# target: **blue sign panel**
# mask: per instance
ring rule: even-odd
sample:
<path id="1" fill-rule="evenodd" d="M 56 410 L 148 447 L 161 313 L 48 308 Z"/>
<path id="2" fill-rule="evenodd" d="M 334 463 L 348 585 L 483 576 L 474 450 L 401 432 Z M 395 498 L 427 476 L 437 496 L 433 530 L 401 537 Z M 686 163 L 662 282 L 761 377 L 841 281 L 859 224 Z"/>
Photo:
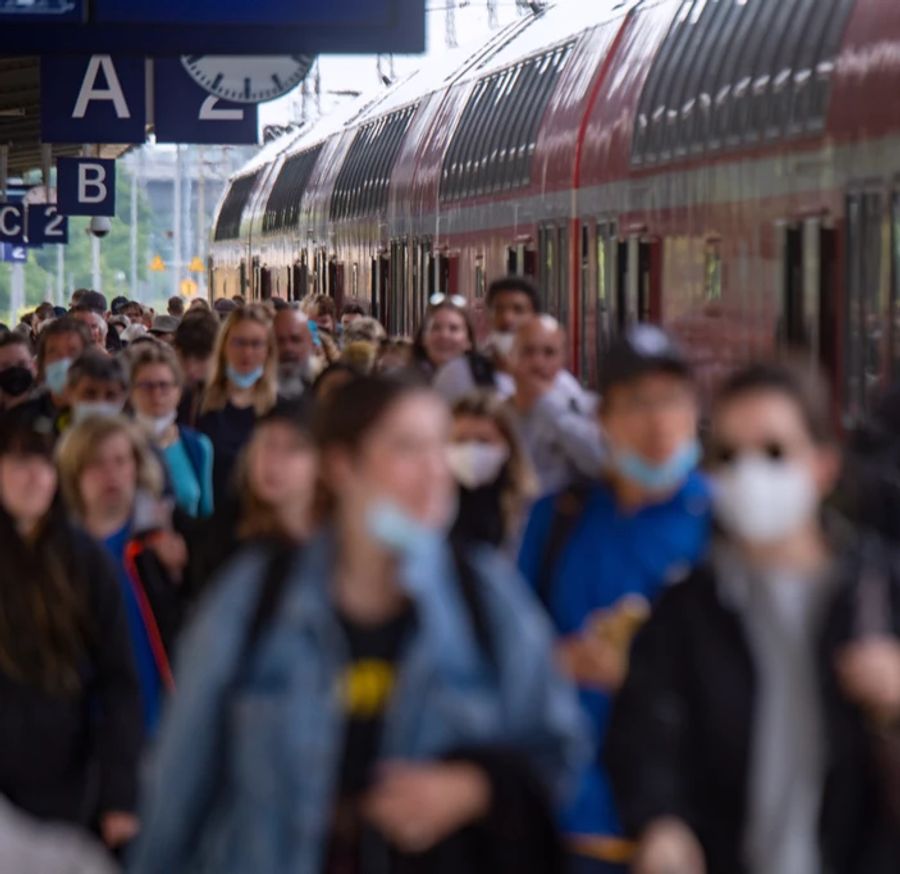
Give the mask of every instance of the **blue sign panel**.
<path id="1" fill-rule="evenodd" d="M 155 96 L 154 123 L 157 142 L 224 145 L 229 144 L 243 144 L 254 145 L 258 143 L 258 109 L 256 105 L 232 103 L 212 96 L 194 81 L 178 59 L 157 59 L 154 63 Z"/>
<path id="2" fill-rule="evenodd" d="M 95 55 L 80 57 L 41 57 L 41 138 L 44 143 L 86 143 L 96 142 L 141 143 L 145 142 L 146 110 L 145 64 L 142 58 Z"/>
<path id="3" fill-rule="evenodd" d="M 69 243 L 68 230 L 68 218 L 60 213 L 56 205 L 46 204 L 28 206 L 28 221 L 27 228 L 29 246 L 39 246 L 45 244 L 65 244 Z"/>
<path id="4" fill-rule="evenodd" d="M 343 0 L 327 3 L 320 0 L 258 0 L 251 2 L 244 0 L 192 0 L 188 4 L 181 0 L 109 0 L 93 0 L 93 19 L 99 24 L 113 23 L 189 25 L 266 25 L 283 26 L 384 24 L 390 23 L 396 4 L 391 0 Z"/>
<path id="5" fill-rule="evenodd" d="M 188 54 L 265 55 L 316 54 L 328 52 L 407 53 L 422 52 L 425 48 L 425 0 L 244 0 L 95 0 L 87 6 L 87 23 L 78 23 L 61 14 L 54 20 L 46 16 L 36 20 L 29 16 L 3 15 L 0 31 L 0 54 L 70 55 L 74 47 L 87 54 L 130 54 L 153 57 Z"/>
<path id="6" fill-rule="evenodd" d="M 27 249 L 23 246 L 0 242 L 0 260 L 7 263 L 25 263 L 28 259 Z"/>
<path id="7" fill-rule="evenodd" d="M 0 19 L 14 21 L 74 21 L 81 22 L 85 20 L 84 0 L 0 0 Z"/>
<path id="8" fill-rule="evenodd" d="M 0 241 L 24 246 L 26 235 L 26 213 L 25 206 L 18 203 L 0 202 Z"/>
<path id="9" fill-rule="evenodd" d="M 57 160 L 57 205 L 60 212 L 67 216 L 115 216 L 115 161 L 96 158 L 66 158 L 62 157 Z"/>

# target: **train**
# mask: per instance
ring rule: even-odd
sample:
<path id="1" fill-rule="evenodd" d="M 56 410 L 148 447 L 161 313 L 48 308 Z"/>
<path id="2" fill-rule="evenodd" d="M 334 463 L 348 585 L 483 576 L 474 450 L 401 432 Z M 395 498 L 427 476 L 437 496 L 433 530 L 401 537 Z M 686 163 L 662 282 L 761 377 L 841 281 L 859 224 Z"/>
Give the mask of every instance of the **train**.
<path id="1" fill-rule="evenodd" d="M 465 295 L 482 321 L 486 286 L 494 276 L 515 272 L 535 278 L 545 307 L 568 328 L 571 369 L 587 384 L 595 384 L 611 339 L 632 321 L 655 321 L 677 337 L 692 359 L 702 386 L 711 387 L 739 362 L 792 348 L 829 373 L 837 411 L 846 422 L 860 420 L 900 371 L 900 8 L 896 0 L 559 0 L 491 34 L 477 50 L 429 65 L 362 106 L 349 107 L 313 127 L 268 144 L 231 179 L 214 218 L 209 264 L 211 296 L 299 299 L 311 293 L 366 298 L 391 333 L 413 332 L 435 292 Z"/>

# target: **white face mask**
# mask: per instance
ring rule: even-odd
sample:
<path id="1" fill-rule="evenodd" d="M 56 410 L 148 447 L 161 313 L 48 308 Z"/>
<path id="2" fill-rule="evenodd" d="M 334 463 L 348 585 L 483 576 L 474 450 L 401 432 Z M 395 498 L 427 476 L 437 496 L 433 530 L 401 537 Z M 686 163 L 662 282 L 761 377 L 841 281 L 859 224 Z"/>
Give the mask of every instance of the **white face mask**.
<path id="1" fill-rule="evenodd" d="M 713 478 L 713 504 L 716 516 L 728 533 L 742 540 L 756 544 L 774 543 L 791 535 L 812 518 L 818 508 L 819 498 L 815 484 L 808 470 L 801 465 L 790 462 L 769 460 L 758 456 L 745 456 Z"/>
<path id="2" fill-rule="evenodd" d="M 515 343 L 515 333 L 493 331 L 489 336 L 487 342 L 487 348 L 501 358 L 509 358 L 512 354 Z"/>
<path id="3" fill-rule="evenodd" d="M 78 423 L 92 417 L 114 417 L 121 414 L 124 402 L 94 401 L 88 402 L 80 402 L 73 405 L 72 412 L 72 416 L 73 422 Z"/>
<path id="4" fill-rule="evenodd" d="M 173 411 L 165 415 L 157 417 L 145 415 L 135 412 L 135 421 L 148 433 L 152 436 L 157 438 L 163 435 L 176 420 L 177 416 L 177 411 Z"/>
<path id="5" fill-rule="evenodd" d="M 447 449 L 447 462 L 455 478 L 463 487 L 473 490 L 491 484 L 496 481 L 509 458 L 510 453 L 507 447 L 477 442 L 464 442 L 450 445 Z"/>

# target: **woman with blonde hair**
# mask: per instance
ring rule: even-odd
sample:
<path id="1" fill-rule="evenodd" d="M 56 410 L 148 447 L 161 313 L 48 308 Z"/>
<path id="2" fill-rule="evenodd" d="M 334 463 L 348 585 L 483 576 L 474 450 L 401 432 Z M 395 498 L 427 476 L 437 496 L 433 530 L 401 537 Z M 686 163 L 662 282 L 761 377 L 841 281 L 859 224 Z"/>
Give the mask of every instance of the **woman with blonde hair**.
<path id="1" fill-rule="evenodd" d="M 459 509 L 453 531 L 454 536 L 468 542 L 487 543 L 494 546 L 516 550 L 529 506 L 538 494 L 538 485 L 535 473 L 515 428 L 514 422 L 502 399 L 492 392 L 478 392 L 465 397 L 454 406 L 451 442 L 448 448 L 448 462 L 459 487 Z"/>
<path id="2" fill-rule="evenodd" d="M 155 732 L 162 705 L 163 692 L 174 688 L 169 655 L 182 617 L 181 599 L 172 577 L 187 560 L 183 540 L 171 531 L 171 508 L 161 500 L 163 481 L 162 469 L 139 428 L 122 417 L 93 416 L 67 431 L 59 446 L 58 463 L 61 490 L 75 521 L 104 546 L 114 565 L 125 608 L 140 687 L 145 734 L 149 737 Z"/>
<path id="3" fill-rule="evenodd" d="M 274 407 L 277 399 L 277 351 L 271 316 L 265 308 L 256 303 L 233 311 L 225 322 L 217 342 L 212 376 L 206 389 L 197 429 L 208 436 L 214 449 L 213 482 L 214 503 L 220 504 L 227 496 L 235 463 L 241 450 L 249 439 L 257 420 Z"/>

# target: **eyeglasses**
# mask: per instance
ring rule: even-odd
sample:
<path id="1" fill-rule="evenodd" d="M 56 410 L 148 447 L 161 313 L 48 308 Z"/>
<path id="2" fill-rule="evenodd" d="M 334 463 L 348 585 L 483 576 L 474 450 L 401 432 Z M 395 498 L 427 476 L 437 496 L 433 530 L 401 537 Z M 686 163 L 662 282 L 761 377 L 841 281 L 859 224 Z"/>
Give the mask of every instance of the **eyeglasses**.
<path id="1" fill-rule="evenodd" d="M 788 448 L 777 441 L 771 441 L 764 444 L 755 450 L 730 446 L 726 444 L 720 444 L 714 448 L 711 454 L 712 462 L 717 466 L 729 466 L 735 464 L 738 460 L 747 455 L 754 454 L 758 455 L 769 461 L 778 462 L 784 461 L 790 454 Z"/>
<path id="2" fill-rule="evenodd" d="M 144 392 L 149 393 L 156 391 L 167 393 L 176 388 L 176 383 L 172 382 L 158 381 L 140 381 L 133 384 L 134 389 Z"/>
<path id="3" fill-rule="evenodd" d="M 449 295 L 442 293 L 435 293 L 429 299 L 429 306 L 436 307 L 446 304 L 453 306 L 460 309 L 465 309 L 468 304 L 467 299 L 461 295 L 455 294 Z"/>

